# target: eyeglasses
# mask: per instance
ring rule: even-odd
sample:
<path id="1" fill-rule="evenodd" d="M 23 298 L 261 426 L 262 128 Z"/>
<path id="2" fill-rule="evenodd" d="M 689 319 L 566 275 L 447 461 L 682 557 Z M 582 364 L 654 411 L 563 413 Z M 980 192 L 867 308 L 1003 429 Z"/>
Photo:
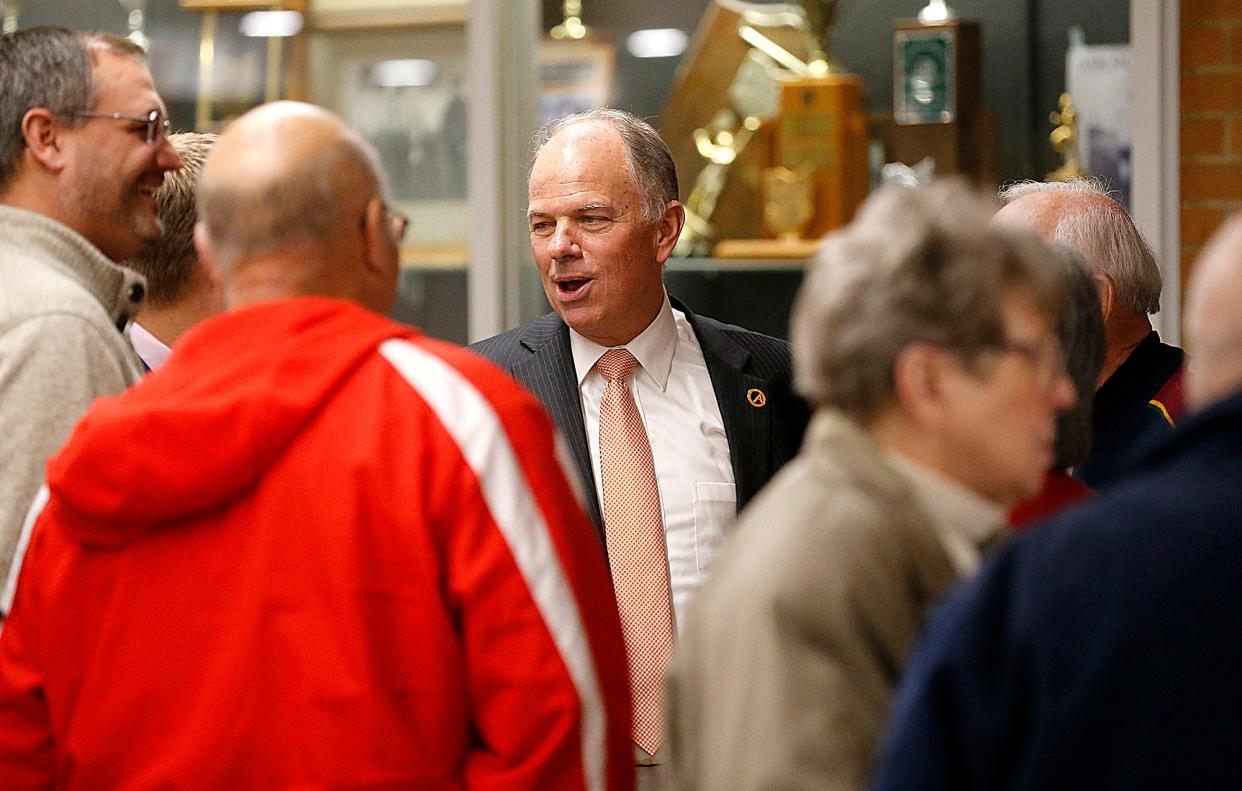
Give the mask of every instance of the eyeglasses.
<path id="1" fill-rule="evenodd" d="M 1067 360 L 1061 343 L 1054 336 L 1049 336 L 1040 342 L 1027 342 L 1008 339 L 988 345 L 987 349 L 1002 353 L 1015 353 L 1027 359 L 1034 366 L 1040 386 L 1049 386 L 1060 376 L 1065 375 L 1067 368 Z"/>
<path id="2" fill-rule="evenodd" d="M 390 225 L 390 229 L 394 239 L 397 244 L 401 244 L 404 240 L 407 233 L 410 222 L 409 217 L 405 214 L 399 211 L 387 209 L 387 214 Z"/>
<path id="3" fill-rule="evenodd" d="M 69 114 L 74 118 L 97 118 L 142 123 L 146 124 L 146 141 L 148 145 L 157 145 L 166 138 L 170 130 L 170 121 L 164 117 L 162 111 L 157 109 L 144 116 L 136 116 L 117 113 L 106 113 L 91 111 L 76 111 Z"/>
<path id="4" fill-rule="evenodd" d="M 383 206 L 388 223 L 391 236 L 397 245 L 401 245 L 405 238 L 410 222 L 407 215 L 391 208 L 384 204 Z M 360 231 L 365 231 L 367 220 L 367 210 L 364 210 L 358 225 Z"/>

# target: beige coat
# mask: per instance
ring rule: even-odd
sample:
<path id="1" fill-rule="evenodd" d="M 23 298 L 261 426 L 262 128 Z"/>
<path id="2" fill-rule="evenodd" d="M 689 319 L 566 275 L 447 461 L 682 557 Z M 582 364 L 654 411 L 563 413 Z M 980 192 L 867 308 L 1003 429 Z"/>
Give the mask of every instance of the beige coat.
<path id="1" fill-rule="evenodd" d="M 120 393 L 140 377 L 141 364 L 122 330 L 138 311 L 145 294 L 145 280 L 136 273 L 113 263 L 81 235 L 37 213 L 0 205 L 0 588 L 2 592 L 24 516 L 44 477 L 45 461 L 65 442 L 73 426 L 96 397 Z"/>
<path id="2" fill-rule="evenodd" d="M 866 787 L 897 681 L 930 604 L 958 578 L 926 509 L 922 508 L 909 478 L 895 469 L 868 435 L 841 414 L 821 409 L 814 417 L 800 455 L 782 471 L 741 516 L 738 527 L 693 606 L 670 669 L 668 719 L 672 787 L 682 791 L 834 790 Z"/>

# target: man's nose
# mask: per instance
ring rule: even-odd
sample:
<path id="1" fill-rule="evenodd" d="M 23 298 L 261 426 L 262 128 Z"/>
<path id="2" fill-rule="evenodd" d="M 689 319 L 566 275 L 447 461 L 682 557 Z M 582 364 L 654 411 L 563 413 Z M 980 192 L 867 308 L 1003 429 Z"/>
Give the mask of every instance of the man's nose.
<path id="1" fill-rule="evenodd" d="M 572 257 L 578 254 L 579 250 L 569 222 L 562 221 L 557 224 L 549 243 L 549 253 L 552 257 L 559 258 Z"/>
<path id="2" fill-rule="evenodd" d="M 159 141 L 159 148 L 157 152 L 157 163 L 161 170 L 168 171 L 173 171 L 180 170 L 183 165 L 183 162 L 180 155 L 167 137 L 165 137 Z"/>

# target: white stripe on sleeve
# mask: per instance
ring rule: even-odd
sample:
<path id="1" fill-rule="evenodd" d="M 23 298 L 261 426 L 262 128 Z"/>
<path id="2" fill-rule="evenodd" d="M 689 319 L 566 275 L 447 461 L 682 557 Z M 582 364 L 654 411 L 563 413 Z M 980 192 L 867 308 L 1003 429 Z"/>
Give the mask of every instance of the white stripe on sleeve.
<path id="1" fill-rule="evenodd" d="M 3 621 L 10 611 L 14 600 L 18 579 L 34 526 L 49 500 L 50 494 L 48 487 L 44 483 L 36 494 L 28 511 L 16 544 L 15 551 L 10 564 L 9 572 L 2 590 L 0 590 L 0 629 L 3 629 Z"/>
<path id="2" fill-rule="evenodd" d="M 378 350 L 430 406 L 456 444 L 478 480 L 487 505 L 506 542 L 577 689 L 582 709 L 582 754 L 587 789 L 605 791 L 606 723 L 599 683 L 581 614 L 550 537 L 544 514 L 540 511 L 503 427 L 491 405 L 467 379 L 440 358 L 406 341 L 386 340 Z"/>

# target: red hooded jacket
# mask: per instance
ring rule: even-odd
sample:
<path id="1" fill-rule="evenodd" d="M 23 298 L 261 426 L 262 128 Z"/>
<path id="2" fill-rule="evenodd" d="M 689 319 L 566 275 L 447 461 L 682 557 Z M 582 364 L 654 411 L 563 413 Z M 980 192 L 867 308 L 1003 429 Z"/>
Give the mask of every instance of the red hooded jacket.
<path id="1" fill-rule="evenodd" d="M 559 441 L 539 404 L 487 361 L 350 304 L 316 297 L 255 306 L 211 319 L 187 334 L 166 366 L 120 397 L 98 401 L 48 468 L 47 504 L 27 522 L 16 586 L 0 636 L 0 786 L 6 788 L 231 788 L 584 789 L 618 791 L 633 786 L 629 699 L 621 630 L 600 545 L 558 460 Z"/>

